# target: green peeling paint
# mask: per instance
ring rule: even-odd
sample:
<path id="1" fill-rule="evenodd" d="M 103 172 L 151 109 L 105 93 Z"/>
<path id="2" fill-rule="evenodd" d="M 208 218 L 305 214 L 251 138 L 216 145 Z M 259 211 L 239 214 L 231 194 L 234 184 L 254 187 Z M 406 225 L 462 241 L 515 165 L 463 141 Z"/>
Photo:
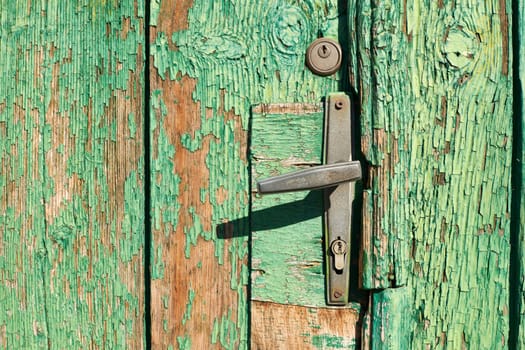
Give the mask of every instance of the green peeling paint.
<path id="1" fill-rule="evenodd" d="M 159 175 L 152 178 L 151 200 L 152 206 L 152 228 L 158 231 L 161 227 L 163 223 L 165 228 L 164 234 L 168 235 L 171 229 L 177 226 L 179 213 L 181 205 L 177 201 L 179 191 L 180 177 L 172 174 L 175 151 L 175 147 L 171 145 L 165 132 L 162 126 L 167 114 L 167 108 L 160 96 L 162 92 L 157 90 L 152 92 L 150 113 L 152 117 L 154 115 L 160 115 L 159 120 L 152 118 L 150 126 L 152 133 L 159 132 L 156 148 L 152 154 L 162 154 L 163 156 L 152 160 L 151 170 L 152 174 Z M 152 265 L 161 264 L 156 258 Z"/>
<path id="2" fill-rule="evenodd" d="M 192 305 L 193 301 L 195 297 L 195 291 L 192 289 L 191 288 L 188 292 L 188 301 L 186 305 L 186 311 L 183 318 L 182 322 L 183 326 L 190 317 L 191 317 Z"/>
<path id="3" fill-rule="evenodd" d="M 164 127 L 166 119 L 182 117 L 169 114 L 162 89 L 150 91 L 150 133 L 155 136 L 150 159 L 144 160 L 142 146 L 143 52 L 145 41 L 143 22 L 145 4 L 141 0 L 62 1 L 0 1 L 0 77 L 4 84 L 0 85 L 0 272 L 1 278 L 0 349 L 49 348 L 143 348 L 144 195 L 151 196 L 151 229 L 167 237 L 179 227 L 183 197 L 175 163 L 177 152 L 206 152 L 203 166 L 210 171 L 206 188 L 196 188 L 201 204 L 209 202 L 211 218 L 204 218 L 192 207 L 190 223 L 180 229 L 186 237 L 185 256 L 190 257 L 201 241 L 214 242 L 214 259 L 222 266 L 231 266 L 229 288 L 237 293 L 236 305 L 224 315 L 215 315 L 210 343 L 231 349 L 248 347 L 248 302 L 245 290 L 248 280 L 248 208 L 253 200 L 252 220 L 261 211 L 298 202 L 308 205 L 294 212 L 298 221 L 271 228 L 261 216 L 254 224 L 253 263 L 259 273 L 254 279 L 253 297 L 277 302 L 322 305 L 324 289 L 319 247 L 320 233 L 315 194 L 250 199 L 250 177 L 257 178 L 319 162 L 320 139 L 308 142 L 311 119 L 283 117 L 292 138 L 265 119 L 276 115 L 253 115 L 254 174 L 249 174 L 245 147 L 251 107 L 261 103 L 294 102 L 317 103 L 330 92 L 340 90 L 345 72 L 324 78 L 313 76 L 304 66 L 304 50 L 319 34 L 336 38 L 344 30 L 335 0 L 305 1 L 194 0 L 187 19 L 187 29 L 154 36 L 150 48 L 156 75 L 165 80 L 196 79 L 192 98 L 199 109 L 198 130 L 181 135 L 177 150 Z M 364 288 L 404 287 L 377 293 L 372 310 L 379 310 L 371 329 L 403 327 L 403 337 L 413 347 L 491 349 L 506 345 L 508 330 L 510 169 L 512 137 L 512 87 L 509 22 L 512 4 L 497 0 L 473 2 L 349 2 L 348 13 L 358 30 L 349 33 L 351 77 L 359 89 L 364 156 L 373 169 L 389 168 L 385 184 L 374 177 L 365 192 L 364 212 L 381 209 L 370 251 L 364 251 Z M 151 242 L 151 280 L 166 279 L 164 257 L 169 247 Z M 345 347 L 345 339 L 322 335 L 311 338 L 317 347 Z M 162 0 L 150 1 L 150 25 L 157 27 Z M 189 289 L 184 324 L 196 317 L 192 309 L 197 291 Z M 149 161 L 151 172 L 151 193 L 143 193 L 144 161 Z M 192 347 L 192 333 L 169 340 L 184 350 Z M 234 234 L 226 245 L 221 230 L 223 222 L 233 223 Z M 401 305 L 411 305 L 411 316 L 391 316 Z M 287 240 L 269 238 L 280 231 L 303 235 Z M 396 307 L 387 300 L 410 289 Z M 279 291 L 278 280 L 289 287 L 284 294 Z M 275 144 L 277 152 L 258 146 Z M 169 297 L 163 294 L 162 305 L 167 309 Z M 266 255 L 274 243 L 280 249 Z M 525 11 L 519 1 L 519 17 Z"/>
<path id="4" fill-rule="evenodd" d="M 237 349 L 235 343 L 239 336 L 237 332 L 237 328 L 238 322 L 232 321 L 231 309 L 227 315 L 223 315 L 220 320 L 214 319 L 213 330 L 211 337 L 211 344 L 215 344 L 219 343 L 224 349 L 233 350 Z"/>
<path id="5" fill-rule="evenodd" d="M 150 20 L 149 25 L 154 26 L 156 26 L 160 10 L 161 2 L 161 0 L 151 0 L 150 3 Z"/>
<path id="6" fill-rule="evenodd" d="M 177 337 L 178 346 L 179 350 L 190 350 L 191 348 L 191 338 L 188 336 L 182 337 L 181 336 Z"/>
<path id="7" fill-rule="evenodd" d="M 372 315 L 372 330 L 370 338 L 371 345 L 371 349 L 408 349 L 412 348 L 411 341 L 411 330 L 415 315 L 415 311 L 411 303 L 412 296 L 410 288 L 403 287 L 402 288 L 388 289 L 381 291 L 373 292 Z"/>
<path id="8" fill-rule="evenodd" d="M 135 116 L 133 112 L 131 112 L 128 116 L 128 120 L 129 136 L 132 140 L 133 139 L 136 137 L 137 126 L 135 122 Z"/>
<path id="9" fill-rule="evenodd" d="M 163 252 L 162 245 L 158 245 L 154 251 L 152 252 L 154 253 L 152 258 L 151 271 L 151 278 L 154 279 L 160 279 L 164 277 L 165 269 L 165 265 L 162 260 Z"/>
<path id="10" fill-rule="evenodd" d="M 511 155 L 513 114 L 510 33 L 511 1 L 438 2 L 422 1 L 404 3 L 400 1 L 375 3 L 368 1 L 359 3 L 359 33 L 366 33 L 359 44 L 360 60 L 363 83 L 361 107 L 362 135 L 364 156 L 369 161 L 372 180 L 364 195 L 365 223 L 371 244 L 365 252 L 363 286 L 372 289 L 395 287 L 411 290 L 406 297 L 414 314 L 398 320 L 395 329 L 408 320 L 406 343 L 393 339 L 385 342 L 384 348 L 444 349 L 448 348 L 497 349 L 507 347 L 509 328 L 509 295 L 509 282 L 510 193 Z M 394 320 L 400 310 L 396 308 L 389 317 Z M 381 308 L 377 299 L 371 309 Z"/>
<path id="11" fill-rule="evenodd" d="M 48 1 L 0 1 L 0 8 L 0 106 L 0 212 L 0 309 L 0 349 L 73 348 L 141 348 L 144 344 L 143 318 L 144 314 L 143 279 L 144 213 L 142 129 L 139 123 L 142 119 L 143 53 L 144 41 L 142 1 Z M 133 142 L 118 137 L 119 133 L 132 129 L 136 136 Z"/>
<path id="12" fill-rule="evenodd" d="M 516 28 L 513 33 L 516 37 L 514 41 L 519 46 L 514 48 L 519 59 L 514 63 L 518 65 L 518 71 L 514 72 L 516 80 L 520 83 L 515 85 L 515 96 L 521 99 L 515 101 L 515 110 L 521 111 L 521 115 L 515 115 L 515 126 L 514 130 L 518 130 L 513 147 L 515 147 L 515 157 L 514 162 L 516 178 L 516 183 L 521 183 L 521 186 L 515 186 L 520 188 L 513 193 L 517 196 L 513 200 L 520 204 L 519 209 L 512 213 L 518 217 L 514 217 L 516 224 L 515 241 L 511 241 L 511 244 L 518 243 L 515 247 L 518 259 L 511 261 L 511 263 L 518 264 L 519 278 L 520 284 L 514 286 L 517 291 L 515 295 L 520 299 L 520 305 L 514 304 L 516 311 L 514 315 L 517 319 L 515 319 L 511 327 L 515 327 L 514 332 L 516 339 L 510 339 L 516 341 L 516 349 L 525 348 L 525 242 L 525 138 L 525 40 L 525 1 L 519 0 L 513 9 L 517 12 L 514 18 L 518 18 L 518 23 L 513 25 Z"/>
<path id="13" fill-rule="evenodd" d="M 345 349 L 354 348 L 356 344 L 354 338 L 346 339 L 343 337 L 334 336 L 329 334 L 324 334 L 322 335 L 318 335 L 312 336 L 312 345 L 318 349 Z"/>
<path id="14" fill-rule="evenodd" d="M 318 191 L 252 197 L 252 211 L 251 215 L 252 237 L 252 298 L 286 304 L 318 306 L 325 306 L 322 236 L 323 232 L 322 225 L 322 193 Z M 317 112 L 290 113 L 274 114 L 253 112 L 251 149 L 253 181 L 284 173 L 290 172 L 321 163 L 323 124 L 323 111 L 318 103 L 307 108 Z"/>

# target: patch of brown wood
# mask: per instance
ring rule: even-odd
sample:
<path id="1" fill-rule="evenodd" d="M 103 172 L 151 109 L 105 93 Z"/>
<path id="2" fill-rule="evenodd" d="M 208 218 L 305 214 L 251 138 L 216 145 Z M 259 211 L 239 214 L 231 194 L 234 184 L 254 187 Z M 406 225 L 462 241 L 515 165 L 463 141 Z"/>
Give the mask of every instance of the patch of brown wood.
<path id="1" fill-rule="evenodd" d="M 359 344 L 360 338 L 358 321 L 359 317 L 359 311 L 353 308 L 325 308 L 290 305 L 286 305 L 261 301 L 251 301 L 251 348 L 255 350 L 300 349 L 304 350 L 313 349 L 330 349 L 353 348 Z"/>
<path id="2" fill-rule="evenodd" d="M 232 331 L 240 332 L 236 328 L 239 292 L 231 287 L 232 270 L 236 280 L 240 280 L 241 266 L 247 261 L 237 260 L 232 267 L 229 250 L 231 241 L 225 241 L 222 253 L 217 254 L 215 242 L 198 236 L 196 244 L 188 243 L 186 234 L 195 224 L 196 217 L 200 220 L 200 233 L 212 231 L 212 206 L 208 195 L 202 201 L 200 190 L 209 187 L 209 170 L 206 164 L 213 135 L 203 136 L 201 148 L 191 151 L 181 144 L 182 135 L 187 134 L 194 137 L 201 127 L 201 110 L 200 103 L 192 99 L 197 80 L 184 76 L 176 81 L 160 79 L 154 67 L 150 65 L 153 89 L 162 91 L 162 99 L 169 113 L 153 134 L 152 143 L 152 159 L 167 157 L 157 151 L 159 132 L 160 127 L 175 149 L 172 174 L 180 179 L 178 202 L 180 206 L 177 226 L 173 227 L 168 223 L 162 223 L 159 229 L 154 228 L 152 233 L 153 247 L 162 247 L 162 256 L 152 258 L 161 260 L 164 267 L 164 277 L 151 279 L 151 340 L 153 349 L 163 349 L 190 339 L 192 349 L 202 349 L 221 348 L 221 339 L 212 339 L 216 327 L 222 327 Z M 160 174 L 154 174 L 152 186 L 159 186 Z M 229 112 L 224 111 L 226 118 L 236 118 Z M 219 261 L 218 254 L 224 257 L 224 262 Z M 189 245 L 190 255 L 186 256 L 187 245 Z M 226 197 L 227 191 L 223 190 L 221 195 Z M 172 30 L 164 28 L 168 33 Z"/>

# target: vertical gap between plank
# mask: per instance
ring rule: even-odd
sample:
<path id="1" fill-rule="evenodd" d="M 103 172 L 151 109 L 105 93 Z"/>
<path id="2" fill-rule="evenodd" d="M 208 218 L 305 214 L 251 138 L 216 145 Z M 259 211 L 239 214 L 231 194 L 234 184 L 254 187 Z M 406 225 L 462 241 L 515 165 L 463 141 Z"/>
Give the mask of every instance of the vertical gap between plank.
<path id="1" fill-rule="evenodd" d="M 512 156 L 512 167 L 511 184 L 512 188 L 511 213 L 510 241 L 511 249 L 510 253 L 509 292 L 509 338 L 508 343 L 509 349 L 518 349 L 519 343 L 519 335 L 521 308 L 521 278 L 523 272 L 521 266 L 523 257 L 521 253 L 522 249 L 520 237 L 520 219 L 520 213 L 522 202 L 523 191 L 522 184 L 523 175 L 522 171 L 523 137 L 523 99 L 523 93 L 520 78 L 520 45 L 522 44 L 520 36 L 520 25 L 523 25 L 520 20 L 523 15 L 519 6 L 520 0 L 512 0 L 512 14 L 513 80 L 513 133 Z"/>

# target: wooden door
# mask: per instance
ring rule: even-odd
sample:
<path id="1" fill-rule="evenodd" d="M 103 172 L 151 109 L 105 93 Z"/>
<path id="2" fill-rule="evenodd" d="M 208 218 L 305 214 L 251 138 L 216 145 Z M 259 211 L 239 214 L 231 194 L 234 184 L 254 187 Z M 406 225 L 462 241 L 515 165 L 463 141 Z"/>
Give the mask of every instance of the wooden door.
<path id="1" fill-rule="evenodd" d="M 524 48 L 523 1 L 470 1 L 236 0 L 154 0 L 0 1 L 0 349 L 81 348 L 120 349 L 320 349 L 324 348 L 463 349 L 525 348 L 524 305 L 524 266 L 523 135 Z M 322 98 L 333 91 L 344 91 L 354 100 L 357 154 L 365 172 L 358 191 L 353 226 L 351 302 L 346 308 L 325 307 L 322 262 L 322 202 L 318 191 L 263 197 L 253 192 L 255 179 L 319 164 L 322 144 Z M 343 68 L 331 77 L 315 77 L 303 64 L 307 45 L 321 35 L 340 40 L 344 53 Z"/>
<path id="2" fill-rule="evenodd" d="M 338 348 L 489 349 L 516 347 L 519 341 L 521 291 L 520 204 L 522 179 L 519 160 L 522 138 L 513 138 L 513 118 L 519 122 L 514 91 L 512 50 L 511 3 L 503 1 L 458 2 L 320 1 L 164 1 L 151 10 L 151 109 L 152 262 L 152 344 L 161 348 L 171 346 L 186 348 L 262 348 Z M 345 91 L 355 100 L 361 145 L 359 151 L 365 171 L 352 258 L 358 263 L 353 274 L 352 301 L 348 308 L 332 309 L 324 306 L 319 192 L 260 197 L 253 193 L 255 179 L 320 163 L 320 99 L 331 91 Z M 332 77 L 316 77 L 304 67 L 304 53 L 309 43 L 319 36 L 335 37 L 342 43 L 345 59 L 342 70 Z M 512 193 L 512 167 L 516 191 Z"/>

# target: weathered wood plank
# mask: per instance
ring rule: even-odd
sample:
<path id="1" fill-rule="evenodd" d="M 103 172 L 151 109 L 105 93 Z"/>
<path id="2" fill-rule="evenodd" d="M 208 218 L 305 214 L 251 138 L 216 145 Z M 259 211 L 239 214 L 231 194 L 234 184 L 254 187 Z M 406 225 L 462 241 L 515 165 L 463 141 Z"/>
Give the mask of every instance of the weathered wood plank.
<path id="1" fill-rule="evenodd" d="M 369 188 L 365 194 L 365 240 L 363 265 L 367 272 L 363 277 L 363 286 L 374 288 L 404 285 L 413 290 L 412 306 L 416 310 L 411 327 L 412 348 L 465 348 L 488 349 L 505 347 L 508 341 L 509 323 L 510 184 L 512 132 L 512 78 L 510 74 L 510 34 L 509 30 L 510 2 L 496 1 L 429 2 L 373 1 L 361 5 L 361 28 L 369 28 L 360 48 L 362 71 L 372 73 L 367 82 L 363 76 L 362 107 L 363 151 L 371 166 Z"/>
<path id="2" fill-rule="evenodd" d="M 325 306 L 325 281 L 323 267 L 323 198 L 321 191 L 303 191 L 276 195 L 252 195 L 252 208 L 250 218 L 252 233 L 251 296 L 252 300 L 264 300 L 284 304 L 318 306 Z M 288 104 L 283 106 L 281 111 L 264 111 L 272 108 L 265 105 L 254 108 L 252 115 L 251 143 L 250 152 L 252 160 L 252 188 L 256 189 L 255 181 L 321 164 L 324 112 L 319 104 Z"/>
<path id="3" fill-rule="evenodd" d="M 0 294 L 0 349 L 124 348 L 141 349 L 144 344 L 143 316 L 144 310 L 143 247 L 144 243 L 143 142 L 143 2 L 139 1 L 4 1 L 0 3 L 0 137 Z"/>
<path id="4" fill-rule="evenodd" d="M 404 282 L 405 277 L 403 268 L 394 270 L 395 262 L 403 261 L 409 257 L 408 243 L 402 233 L 408 231 L 403 220 L 398 220 L 390 208 L 397 205 L 395 199 L 404 196 L 402 189 L 406 181 L 407 169 L 397 168 L 397 173 L 390 172 L 400 162 L 405 140 L 411 134 L 412 126 L 409 120 L 411 113 L 411 96 L 407 82 L 407 61 L 409 57 L 406 47 L 406 39 L 403 30 L 403 7 L 401 3 L 386 3 L 377 4 L 373 1 L 358 2 L 357 19 L 357 30 L 359 37 L 359 83 L 362 151 L 368 163 L 369 174 L 365 174 L 365 189 L 363 193 L 362 241 L 361 250 L 361 286 L 366 289 L 388 288 Z"/>
<path id="5" fill-rule="evenodd" d="M 518 112 L 514 117 L 516 124 L 514 128 L 515 136 L 513 147 L 515 147 L 514 158 L 514 186 L 513 201 L 520 206 L 513 212 L 515 223 L 513 229 L 517 229 L 515 240 L 511 244 L 516 244 L 517 254 L 519 258 L 519 264 L 515 271 L 519 271 L 519 280 L 514 280 L 511 275 L 511 281 L 517 284 L 515 289 L 519 291 L 515 296 L 520 299 L 517 315 L 520 319 L 514 320 L 515 324 L 510 325 L 518 328 L 513 331 L 517 339 L 513 339 L 517 343 L 515 348 L 520 349 L 525 348 L 525 139 L 523 135 L 525 134 L 525 1 L 521 0 L 516 2 L 515 13 L 512 19 L 518 19 L 513 24 L 513 35 L 517 35 L 512 42 L 516 44 L 514 48 L 515 52 L 514 58 L 517 59 L 512 66 L 519 68 L 512 73 L 516 76 L 515 96 L 515 106 L 514 110 Z M 518 264 L 518 261 L 511 261 L 511 263 Z M 517 300 L 510 301 L 517 304 Z"/>
<path id="6" fill-rule="evenodd" d="M 243 164 L 246 141 L 242 123 L 247 123 L 239 116 L 244 104 L 240 95 L 248 91 L 240 79 L 245 73 L 240 62 L 245 62 L 246 46 L 235 36 L 244 34 L 245 24 L 227 15 L 232 10 L 247 11 L 241 7 L 226 3 L 161 1 L 152 5 L 152 16 L 151 43 L 152 63 L 150 67 L 152 92 L 151 99 L 152 120 L 150 133 L 152 140 L 151 154 L 152 252 L 153 263 L 151 277 L 152 347 L 161 349 L 176 347 L 181 349 L 238 348 L 247 347 L 247 261 L 246 228 L 242 226 L 227 227 L 218 233 L 217 226 L 231 218 L 246 216 L 246 171 Z M 253 81 L 253 77 L 245 77 L 246 82 Z"/>

